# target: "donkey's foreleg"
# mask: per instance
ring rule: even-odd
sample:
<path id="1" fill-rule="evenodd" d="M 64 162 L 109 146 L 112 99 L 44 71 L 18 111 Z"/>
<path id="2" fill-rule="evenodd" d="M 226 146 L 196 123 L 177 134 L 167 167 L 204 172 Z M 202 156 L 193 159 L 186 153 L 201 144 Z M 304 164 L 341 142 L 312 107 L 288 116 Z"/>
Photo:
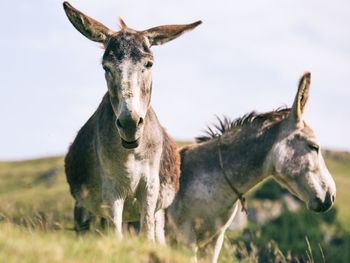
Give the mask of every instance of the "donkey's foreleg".
<path id="1" fill-rule="evenodd" d="M 123 235 L 122 232 L 122 216 L 124 204 L 125 199 L 115 198 L 112 198 L 108 199 L 104 199 L 104 201 L 102 205 L 101 204 L 101 208 L 103 208 L 103 215 L 101 219 L 101 227 L 103 228 L 107 227 L 108 230 L 111 230 L 115 232 L 116 236 L 120 239 L 121 239 Z"/>
<path id="2" fill-rule="evenodd" d="M 240 206 L 240 203 L 236 202 L 232 208 L 233 210 L 231 215 L 227 222 L 222 226 L 220 231 L 207 243 L 199 248 L 199 250 L 201 258 L 205 258 L 206 259 L 211 261 L 209 262 L 216 263 L 218 260 L 219 256 L 222 246 L 224 239 L 224 235 L 227 228 L 231 225 L 234 218 Z"/>
<path id="3" fill-rule="evenodd" d="M 124 204 L 124 199 L 118 199 L 114 201 L 112 207 L 112 218 L 115 228 L 115 232 L 118 238 L 122 238 L 122 216 Z"/>
<path id="4" fill-rule="evenodd" d="M 102 196 L 103 204 L 100 206 L 104 209 L 105 217 L 110 224 L 110 225 L 114 226 L 114 231 L 118 238 L 122 238 L 122 217 L 125 199 L 125 195 L 121 194 L 120 195 L 121 191 L 117 191 L 118 187 L 111 181 L 107 177 L 103 177 L 102 188 Z"/>
<path id="5" fill-rule="evenodd" d="M 208 260 L 212 263 L 216 263 L 218 259 L 220 253 L 224 238 L 224 235 L 225 231 L 222 231 L 214 237 L 205 245 L 199 249 L 200 258 Z"/>
<path id="6" fill-rule="evenodd" d="M 155 211 L 158 197 L 159 193 L 159 179 L 158 172 L 155 176 L 151 177 L 146 184 L 145 190 L 143 194 L 141 210 L 140 231 L 143 234 L 150 240 L 154 241 L 155 233 Z"/>
<path id="7" fill-rule="evenodd" d="M 162 245 L 166 245 L 165 234 L 164 232 L 165 216 L 164 212 L 165 213 L 164 209 L 159 209 L 155 214 L 155 230 L 156 240 Z"/>

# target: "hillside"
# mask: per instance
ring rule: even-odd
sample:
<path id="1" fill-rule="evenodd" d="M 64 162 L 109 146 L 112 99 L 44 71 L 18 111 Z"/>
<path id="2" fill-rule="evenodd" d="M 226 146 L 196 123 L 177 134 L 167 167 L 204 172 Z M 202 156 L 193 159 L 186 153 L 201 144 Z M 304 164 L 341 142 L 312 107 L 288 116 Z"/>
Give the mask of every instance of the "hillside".
<path id="1" fill-rule="evenodd" d="M 60 262 L 64 261 L 75 262 L 96 262 L 100 261 L 115 262 L 185 262 L 190 260 L 189 251 L 177 251 L 173 248 L 165 248 L 150 244 L 132 236 L 121 242 L 116 242 L 108 233 L 90 234 L 83 238 L 76 238 L 72 230 L 73 224 L 73 217 L 72 213 L 73 201 L 66 182 L 63 167 L 63 156 L 32 160 L 9 162 L 0 162 L 0 262 Z M 350 154 L 325 151 L 326 163 L 336 182 L 337 188 L 336 206 L 338 211 L 337 218 L 345 231 L 350 232 Z M 232 257 L 234 249 L 226 238 L 223 255 L 222 262 L 241 262 Z"/>

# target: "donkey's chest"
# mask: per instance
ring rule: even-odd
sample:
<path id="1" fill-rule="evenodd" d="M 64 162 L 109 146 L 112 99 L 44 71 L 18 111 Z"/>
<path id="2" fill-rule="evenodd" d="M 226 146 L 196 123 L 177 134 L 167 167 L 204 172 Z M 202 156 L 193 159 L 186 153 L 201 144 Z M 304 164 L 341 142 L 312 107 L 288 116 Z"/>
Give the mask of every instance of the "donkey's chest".
<path id="1" fill-rule="evenodd" d="M 137 154 L 130 154 L 124 158 L 118 159 L 105 161 L 102 165 L 101 169 L 102 191 L 110 191 L 129 196 L 134 194 L 141 183 L 147 184 L 151 181 L 153 177 L 158 176 L 159 170 L 159 165 L 160 161 L 157 156 L 148 156 Z"/>

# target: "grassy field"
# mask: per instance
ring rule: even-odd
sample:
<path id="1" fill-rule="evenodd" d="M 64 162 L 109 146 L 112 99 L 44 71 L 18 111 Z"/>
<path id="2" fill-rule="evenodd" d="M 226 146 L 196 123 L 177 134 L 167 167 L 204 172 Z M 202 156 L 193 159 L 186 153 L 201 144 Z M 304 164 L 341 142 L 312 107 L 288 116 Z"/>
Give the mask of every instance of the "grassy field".
<path id="1" fill-rule="evenodd" d="M 188 251 L 177 251 L 171 248 L 165 248 L 155 244 L 151 244 L 134 236 L 128 236 L 122 241 L 118 241 L 113 234 L 101 234 L 91 233 L 78 238 L 75 233 L 62 230 L 48 230 L 44 231 L 30 228 L 17 226 L 10 222 L 3 222 L 0 226 L 0 262 L 31 262 L 35 263 L 42 262 L 89 262 L 93 263 L 98 262 L 114 262 L 118 263 L 141 262 L 186 262 L 190 261 L 190 255 Z"/>
<path id="2" fill-rule="evenodd" d="M 336 183 L 337 190 L 336 205 L 339 209 L 338 208 L 339 214 L 339 220 L 347 231 L 350 231 L 350 160 L 337 160 L 337 158 L 327 158 L 326 161 L 327 166 L 334 178 Z"/>
<path id="3" fill-rule="evenodd" d="M 73 226 L 73 217 L 72 213 L 73 201 L 66 182 L 63 167 L 63 156 L 13 162 L 0 162 L 0 262 L 146 262 L 189 262 L 191 257 L 189 251 L 170 247 L 166 248 L 142 240 L 132 235 L 127 237 L 121 242 L 116 240 L 111 234 L 98 232 L 89 234 L 78 238 L 72 230 Z M 338 209 L 338 218 L 345 230 L 350 231 L 350 158 L 343 160 L 333 156 L 326 157 L 326 162 L 336 182 L 337 188 L 336 205 Z M 220 262 L 249 262 L 249 259 L 239 261 L 234 256 L 234 248 L 225 241 L 224 250 Z"/>
<path id="4" fill-rule="evenodd" d="M 68 186 L 66 182 L 63 167 L 63 157 L 51 157 L 41 159 L 16 162 L 0 162 L 0 262 L 127 262 L 188 262 L 190 258 L 190 252 L 184 250 L 180 252 L 173 248 L 166 248 L 144 241 L 132 235 L 126 237 L 122 242 L 117 240 L 112 234 L 98 232 L 88 234 L 78 238 L 73 230 L 73 219 L 72 210 L 74 202 L 70 195 Z"/>

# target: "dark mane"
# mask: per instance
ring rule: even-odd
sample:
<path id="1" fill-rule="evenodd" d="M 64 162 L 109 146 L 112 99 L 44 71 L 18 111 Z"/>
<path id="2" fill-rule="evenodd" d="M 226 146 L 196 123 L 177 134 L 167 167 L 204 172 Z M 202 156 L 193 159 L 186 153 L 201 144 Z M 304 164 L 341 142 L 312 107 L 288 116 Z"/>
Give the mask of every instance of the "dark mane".
<path id="1" fill-rule="evenodd" d="M 205 142 L 210 140 L 236 128 L 245 126 L 249 124 L 256 126 L 260 125 L 267 121 L 271 123 L 275 123 L 280 121 L 286 118 L 290 111 L 290 108 L 283 107 L 276 110 L 270 112 L 257 114 L 258 113 L 254 111 L 232 121 L 229 117 L 225 116 L 221 118 L 216 116 L 218 123 L 213 125 L 212 127 L 208 126 L 203 135 L 195 138 L 195 141 L 198 143 Z"/>

